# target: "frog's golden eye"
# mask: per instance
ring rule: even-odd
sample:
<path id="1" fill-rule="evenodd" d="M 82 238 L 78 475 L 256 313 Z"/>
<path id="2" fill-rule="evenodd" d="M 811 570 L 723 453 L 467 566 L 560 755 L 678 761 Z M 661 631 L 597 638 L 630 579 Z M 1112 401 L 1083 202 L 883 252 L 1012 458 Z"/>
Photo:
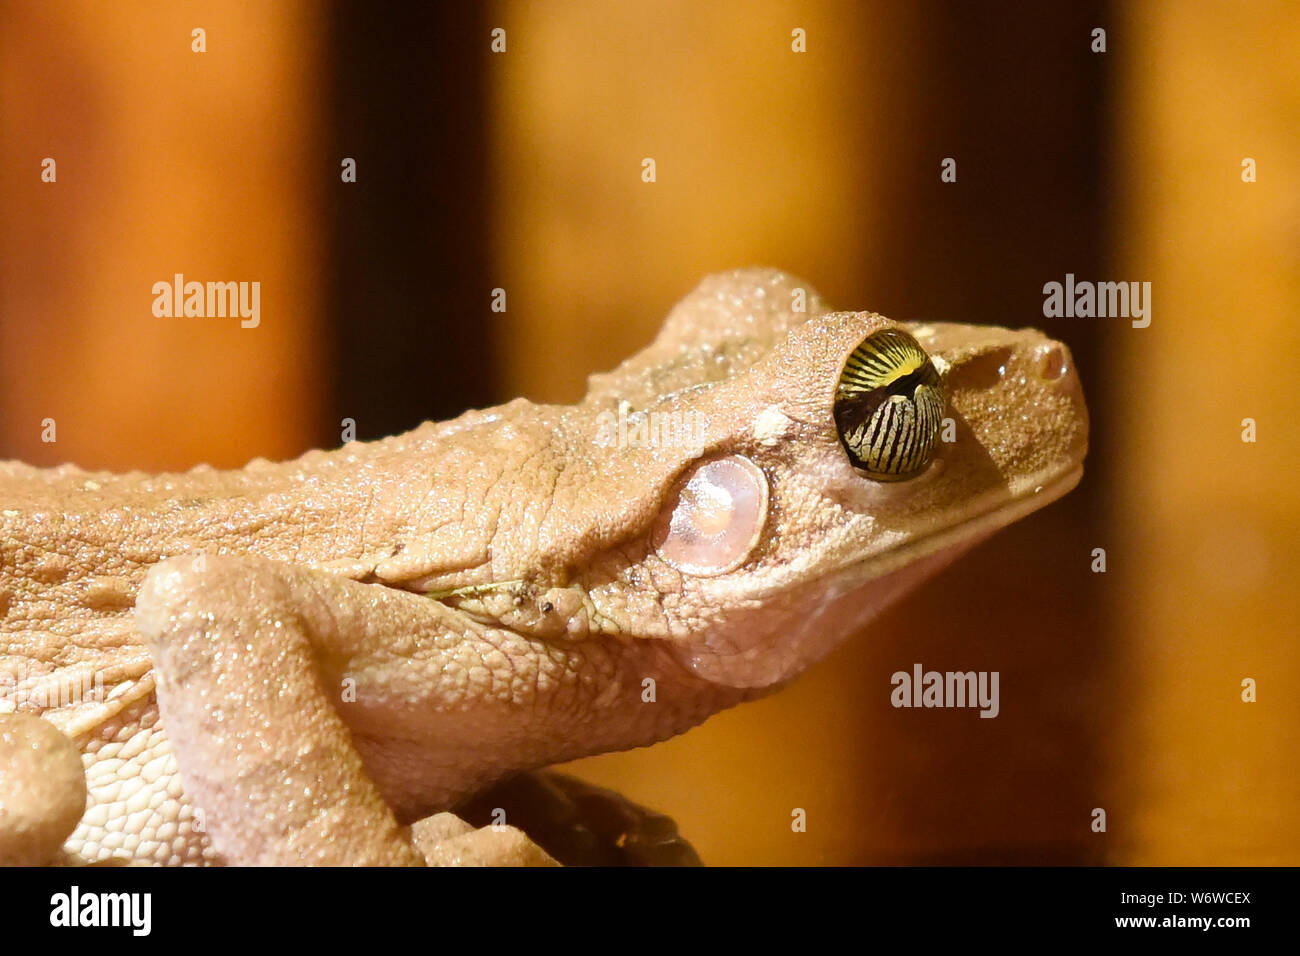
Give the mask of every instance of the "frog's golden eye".
<path id="1" fill-rule="evenodd" d="M 937 439 L 945 406 L 942 379 L 926 352 L 913 337 L 898 328 L 883 328 L 862 341 L 850 355 L 839 379 L 833 410 L 839 437 L 852 462 L 870 477 L 882 481 L 898 481 L 913 477 L 929 462 Z"/>

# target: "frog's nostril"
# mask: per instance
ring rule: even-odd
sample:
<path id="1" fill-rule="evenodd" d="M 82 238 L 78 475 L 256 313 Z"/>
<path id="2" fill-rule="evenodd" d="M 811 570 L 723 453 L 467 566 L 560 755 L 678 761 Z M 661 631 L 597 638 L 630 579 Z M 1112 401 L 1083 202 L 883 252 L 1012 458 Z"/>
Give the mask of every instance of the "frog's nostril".
<path id="1" fill-rule="evenodd" d="M 1070 372 L 1070 363 L 1068 355 L 1062 347 L 1053 343 L 1040 348 L 1038 359 L 1038 374 L 1044 381 L 1055 381 L 1066 377 Z"/>

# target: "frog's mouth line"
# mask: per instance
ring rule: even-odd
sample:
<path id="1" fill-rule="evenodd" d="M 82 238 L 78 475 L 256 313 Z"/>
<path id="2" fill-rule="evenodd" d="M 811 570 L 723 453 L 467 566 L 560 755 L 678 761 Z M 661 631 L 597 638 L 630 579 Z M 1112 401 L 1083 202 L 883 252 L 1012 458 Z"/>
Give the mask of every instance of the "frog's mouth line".
<path id="1" fill-rule="evenodd" d="M 883 553 L 865 556 L 847 563 L 831 574 L 849 591 L 877 581 L 946 550 L 953 550 L 949 558 L 954 558 L 985 540 L 998 530 L 1058 500 L 1077 485 L 1083 474 L 1083 463 L 1079 461 L 1053 477 L 1048 478 L 1036 493 L 1023 497 L 999 500 L 977 514 L 955 525 L 908 541 Z M 539 635 L 529 629 L 509 626 L 496 618 L 459 605 L 443 604 L 450 610 L 485 627 L 497 628 L 524 639 L 538 639 Z M 477 587 L 490 590 L 501 585 L 497 582 Z M 727 580 L 731 575 L 722 575 L 712 580 Z M 601 636 L 601 632 L 593 630 L 592 637 Z M 871 573 L 864 575 L 863 570 L 869 568 Z M 463 590 L 474 591 L 474 585 Z"/>
<path id="2" fill-rule="evenodd" d="M 871 578 L 882 577 L 932 554 L 957 546 L 964 551 L 984 540 L 998 530 L 1060 499 L 1077 485 L 1083 475 L 1083 464 L 1079 462 L 1055 476 L 1046 480 L 1039 491 L 1031 495 L 997 503 L 958 524 L 907 542 L 882 554 L 873 555 L 847 565 L 843 570 L 850 573 L 870 563 L 876 571 Z"/>

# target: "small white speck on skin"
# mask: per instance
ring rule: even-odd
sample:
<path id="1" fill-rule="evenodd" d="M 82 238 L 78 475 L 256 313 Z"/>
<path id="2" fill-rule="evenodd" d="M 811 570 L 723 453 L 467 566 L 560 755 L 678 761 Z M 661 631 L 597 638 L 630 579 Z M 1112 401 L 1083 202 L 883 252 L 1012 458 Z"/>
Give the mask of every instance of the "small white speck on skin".
<path id="1" fill-rule="evenodd" d="M 790 419 L 776 406 L 769 406 L 759 413 L 751 426 L 754 437 L 763 445 L 768 446 L 777 444 L 784 436 L 791 423 Z"/>

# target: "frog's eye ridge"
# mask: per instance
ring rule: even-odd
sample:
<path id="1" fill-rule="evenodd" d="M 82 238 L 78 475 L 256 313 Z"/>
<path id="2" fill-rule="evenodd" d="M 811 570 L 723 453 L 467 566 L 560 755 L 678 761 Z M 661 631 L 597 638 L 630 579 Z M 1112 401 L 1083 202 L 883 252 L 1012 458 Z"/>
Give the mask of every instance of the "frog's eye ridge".
<path id="1" fill-rule="evenodd" d="M 876 331 L 861 342 L 849 356 L 839 378 L 833 411 L 840 440 L 854 465 L 878 481 L 900 481 L 919 475 L 931 458 L 940 428 L 945 405 L 942 380 L 930 357 L 913 337 L 901 329 L 891 327 Z"/>

